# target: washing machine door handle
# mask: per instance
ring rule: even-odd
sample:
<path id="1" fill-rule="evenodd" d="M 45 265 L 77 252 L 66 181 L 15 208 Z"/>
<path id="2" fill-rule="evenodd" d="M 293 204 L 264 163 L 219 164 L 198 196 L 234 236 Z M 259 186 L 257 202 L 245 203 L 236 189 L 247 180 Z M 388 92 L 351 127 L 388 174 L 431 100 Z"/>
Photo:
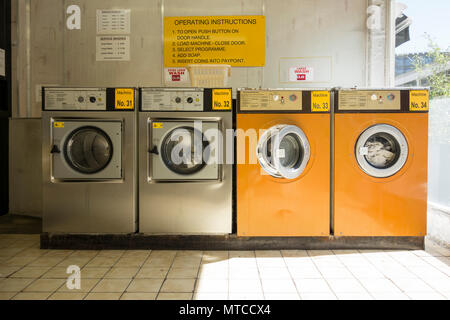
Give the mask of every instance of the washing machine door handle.
<path id="1" fill-rule="evenodd" d="M 153 146 L 153 148 L 148 150 L 148 152 L 156 155 L 159 155 L 159 153 L 157 149 L 157 146 Z"/>
<path id="2" fill-rule="evenodd" d="M 61 153 L 61 152 L 58 146 L 57 145 L 53 145 L 51 150 L 50 153 L 53 154 L 57 153 Z"/>

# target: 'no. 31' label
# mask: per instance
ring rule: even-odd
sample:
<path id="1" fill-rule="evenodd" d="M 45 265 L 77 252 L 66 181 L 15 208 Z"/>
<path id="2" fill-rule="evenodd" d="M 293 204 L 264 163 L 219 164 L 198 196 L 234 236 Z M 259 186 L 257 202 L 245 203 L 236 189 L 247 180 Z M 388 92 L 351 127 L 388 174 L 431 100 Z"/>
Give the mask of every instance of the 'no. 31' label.
<path id="1" fill-rule="evenodd" d="M 128 110 L 133 110 L 134 108 L 134 89 L 132 88 L 116 88 L 115 91 L 115 109 Z"/>

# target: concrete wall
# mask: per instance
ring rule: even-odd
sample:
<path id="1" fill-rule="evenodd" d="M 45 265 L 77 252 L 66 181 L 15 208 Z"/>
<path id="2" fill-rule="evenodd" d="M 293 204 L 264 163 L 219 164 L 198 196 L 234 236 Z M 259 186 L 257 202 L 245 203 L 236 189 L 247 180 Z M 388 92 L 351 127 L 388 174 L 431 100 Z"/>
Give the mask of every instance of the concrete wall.
<path id="1" fill-rule="evenodd" d="M 233 68 L 231 82 L 234 89 L 241 87 L 293 87 L 299 84 L 284 82 L 283 71 L 305 58 L 310 63 L 326 63 L 330 77 L 318 82 L 305 83 L 304 87 L 366 86 L 371 84 L 370 80 L 383 78 L 387 69 L 382 62 L 369 73 L 367 66 L 371 50 L 386 50 L 382 47 L 383 40 L 378 39 L 378 46 L 369 48 L 366 21 L 368 0 L 221 0 L 69 0 L 12 0 L 13 40 L 13 127 L 14 132 L 11 143 L 11 162 L 21 163 L 20 157 L 24 156 L 19 149 L 29 149 L 33 159 L 40 157 L 40 149 L 35 145 L 36 141 L 27 138 L 28 134 L 39 136 L 35 118 L 39 118 L 41 111 L 40 87 L 45 85 L 88 86 L 163 86 L 163 16 L 240 15 L 264 15 L 266 19 L 266 67 Z M 95 53 L 96 23 L 96 9 L 131 8 L 131 62 L 97 62 Z M 13 184 L 10 193 L 11 213 L 25 213 L 21 199 L 34 199 L 30 203 L 37 201 L 39 189 L 16 188 Z M 76 4 L 81 8 L 81 30 L 66 30 L 66 6 Z M 12 177 L 23 175 L 21 182 L 26 185 L 35 184 L 32 175 L 23 174 L 21 167 L 11 167 Z M 31 122 L 29 127 L 14 122 L 18 118 Z M 387 0 L 377 0 L 386 14 L 388 6 L 383 5 Z M 388 29 L 384 28 L 376 34 L 384 37 Z M 41 170 L 36 164 L 32 170 Z"/>

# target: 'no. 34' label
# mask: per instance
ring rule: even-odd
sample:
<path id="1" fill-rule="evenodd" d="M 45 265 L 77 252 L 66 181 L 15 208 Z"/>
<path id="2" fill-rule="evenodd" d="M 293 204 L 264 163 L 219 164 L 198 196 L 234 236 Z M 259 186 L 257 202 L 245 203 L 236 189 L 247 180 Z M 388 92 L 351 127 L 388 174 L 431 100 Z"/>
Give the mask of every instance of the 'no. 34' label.
<path id="1" fill-rule="evenodd" d="M 116 88 L 115 91 L 115 109 L 132 110 L 134 109 L 134 89 L 132 88 Z"/>
<path id="2" fill-rule="evenodd" d="M 429 95 L 428 90 L 411 90 L 410 93 L 410 101 L 409 110 L 412 111 L 428 111 L 429 107 Z"/>

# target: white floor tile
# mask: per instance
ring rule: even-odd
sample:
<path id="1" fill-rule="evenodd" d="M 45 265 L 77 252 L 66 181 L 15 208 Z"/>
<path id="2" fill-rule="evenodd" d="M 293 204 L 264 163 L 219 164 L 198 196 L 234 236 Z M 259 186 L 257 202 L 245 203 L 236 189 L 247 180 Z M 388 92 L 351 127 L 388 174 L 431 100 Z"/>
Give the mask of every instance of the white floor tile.
<path id="1" fill-rule="evenodd" d="M 258 293 L 262 292 L 262 288 L 261 283 L 259 279 L 233 279 L 233 278 L 229 280 L 229 292 L 236 293 Z"/>
<path id="2" fill-rule="evenodd" d="M 264 295 L 261 293 L 252 293 L 234 292 L 230 292 L 229 295 L 229 300 L 264 300 Z"/>
<path id="3" fill-rule="evenodd" d="M 331 292 L 311 293 L 312 292 L 308 293 L 300 293 L 300 296 L 302 300 L 337 300 L 337 298 L 335 294 Z"/>
<path id="4" fill-rule="evenodd" d="M 293 281 L 290 279 L 261 279 L 263 292 L 266 293 L 296 293 L 297 291 Z"/>
<path id="5" fill-rule="evenodd" d="M 353 278 L 353 276 L 347 268 L 343 267 L 325 266 L 327 267 L 317 267 L 324 278 Z"/>
<path id="6" fill-rule="evenodd" d="M 415 279 L 395 278 L 391 278 L 392 282 L 403 291 L 411 293 L 412 292 L 435 292 L 435 290 L 433 289 L 422 280 L 417 278 Z"/>
<path id="7" fill-rule="evenodd" d="M 405 294 L 414 300 L 446 300 L 446 298 L 442 295 L 436 292 L 406 292 Z"/>
<path id="8" fill-rule="evenodd" d="M 278 268 L 280 267 L 260 267 L 259 270 L 260 277 L 263 279 L 291 279 L 291 275 L 286 267 Z"/>
<path id="9" fill-rule="evenodd" d="M 366 292 L 365 288 L 355 279 L 327 279 L 327 281 L 331 288 L 335 293 L 359 293 Z"/>
<path id="10" fill-rule="evenodd" d="M 300 300 L 300 297 L 298 293 L 266 293 L 265 291 L 264 295 L 266 300 Z"/>
<path id="11" fill-rule="evenodd" d="M 362 284 L 370 293 L 375 292 L 396 293 L 401 293 L 401 291 L 392 281 L 388 279 L 376 278 L 368 278 L 370 279 L 364 278 L 366 279 L 359 279 L 359 280 Z"/>
<path id="12" fill-rule="evenodd" d="M 358 293 L 336 293 L 338 299 L 341 300 L 372 300 L 374 299 L 369 293 L 365 292 L 362 292 Z"/>
<path id="13" fill-rule="evenodd" d="M 329 293 L 332 291 L 331 290 L 327 283 L 324 279 L 294 279 L 295 284 L 297 289 L 300 294 L 307 293 Z"/>
<path id="14" fill-rule="evenodd" d="M 377 300 L 410 300 L 410 298 L 406 295 L 403 293 L 383 292 L 371 292 L 371 295 Z"/>
<path id="15" fill-rule="evenodd" d="M 226 279 L 209 279 L 199 278 L 201 279 L 197 279 L 196 283 L 195 292 L 206 293 L 213 293 L 228 292 L 228 280 Z"/>

